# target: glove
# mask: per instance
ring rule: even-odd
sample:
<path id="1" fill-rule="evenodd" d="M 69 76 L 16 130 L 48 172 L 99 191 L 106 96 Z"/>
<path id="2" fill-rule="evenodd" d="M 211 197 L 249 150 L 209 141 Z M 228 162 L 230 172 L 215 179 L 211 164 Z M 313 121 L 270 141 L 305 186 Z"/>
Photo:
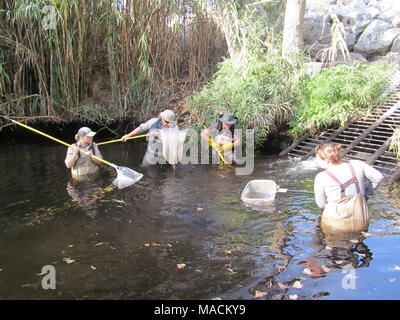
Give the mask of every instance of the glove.
<path id="1" fill-rule="evenodd" d="M 224 145 L 223 144 L 220 148 L 220 151 L 223 152 L 227 150 L 232 149 L 233 145 L 232 143 L 228 143 Z"/>

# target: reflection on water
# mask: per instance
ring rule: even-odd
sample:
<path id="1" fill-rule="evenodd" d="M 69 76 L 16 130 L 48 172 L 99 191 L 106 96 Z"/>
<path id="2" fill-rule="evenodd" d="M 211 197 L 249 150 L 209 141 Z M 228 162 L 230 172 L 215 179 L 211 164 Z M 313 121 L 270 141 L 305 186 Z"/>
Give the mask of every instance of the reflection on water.
<path id="1" fill-rule="evenodd" d="M 240 201 L 240 195 L 248 181 L 255 179 L 272 179 L 281 187 L 296 190 L 312 190 L 314 178 L 318 170 L 314 161 L 299 162 L 275 157 L 257 157 L 255 171 L 249 176 L 236 176 L 232 167 L 221 167 L 213 165 L 189 165 L 142 167 L 141 163 L 147 145 L 137 140 L 124 144 L 111 144 L 103 147 L 101 151 L 106 160 L 144 174 L 142 179 L 130 187 L 120 190 L 111 184 L 116 172 L 104 174 L 99 178 L 78 183 L 70 179 L 70 174 L 63 164 L 65 149 L 51 142 L 35 143 L 2 144 L 0 159 L 2 180 L 0 198 L 0 299 L 210 299 L 218 297 L 222 299 L 392 299 L 398 297 L 400 276 L 400 255 L 395 249 L 398 243 L 400 231 L 395 222 L 399 215 L 381 190 L 368 202 L 372 218 L 369 230 L 359 234 L 348 234 L 339 239 L 327 238 L 318 229 L 318 219 L 321 213 L 311 194 L 277 193 L 274 201 L 263 207 L 248 206 Z M 56 290 L 42 290 L 41 285 L 43 265 L 54 265 L 57 275 Z"/>

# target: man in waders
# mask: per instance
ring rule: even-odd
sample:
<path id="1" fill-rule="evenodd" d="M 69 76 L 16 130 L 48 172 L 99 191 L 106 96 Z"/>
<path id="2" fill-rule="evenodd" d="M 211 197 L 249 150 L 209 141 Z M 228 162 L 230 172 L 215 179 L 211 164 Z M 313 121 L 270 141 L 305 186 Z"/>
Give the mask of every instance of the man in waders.
<path id="1" fill-rule="evenodd" d="M 102 159 L 102 156 L 99 150 L 97 145 L 93 141 L 93 136 L 97 133 L 86 127 L 81 127 L 75 137 L 76 143 L 68 148 L 66 157 L 65 162 L 66 167 L 71 169 L 71 173 L 73 178 L 79 179 L 88 175 L 95 174 L 99 172 L 99 166 L 100 162 L 92 157 L 92 155 Z M 78 150 L 81 149 L 89 154 L 84 154 Z"/>
<path id="2" fill-rule="evenodd" d="M 167 109 L 160 113 L 159 117 L 155 117 L 140 125 L 129 133 L 125 135 L 121 138 L 121 141 L 126 142 L 126 139 L 130 137 L 148 132 L 150 133 L 147 149 L 145 156 L 144 156 L 142 165 L 145 166 L 154 165 L 158 163 L 161 164 L 165 164 L 165 160 L 162 154 L 163 147 L 162 142 L 158 133 L 162 130 L 161 129 L 178 128 L 176 121 L 176 114 L 171 110 Z"/>
<path id="3" fill-rule="evenodd" d="M 235 163 L 234 147 L 240 146 L 241 142 L 239 135 L 235 131 L 236 125 L 239 119 L 230 112 L 225 112 L 218 117 L 218 122 L 213 124 L 208 128 L 206 130 L 202 131 L 201 136 L 204 140 L 209 141 L 210 136 L 213 137 L 212 147 L 217 151 L 223 152 L 225 161 L 230 164 Z"/>

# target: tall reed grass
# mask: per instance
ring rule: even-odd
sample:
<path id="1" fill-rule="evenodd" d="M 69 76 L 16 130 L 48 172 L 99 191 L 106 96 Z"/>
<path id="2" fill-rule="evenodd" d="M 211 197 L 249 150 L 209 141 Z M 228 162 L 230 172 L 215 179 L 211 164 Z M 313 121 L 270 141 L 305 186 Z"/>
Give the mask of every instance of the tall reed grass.
<path id="1" fill-rule="evenodd" d="M 184 91 L 194 89 L 199 82 L 204 82 L 214 70 L 215 65 L 226 51 L 222 36 L 195 2 L 187 0 L 79 0 L 2 0 L 0 43 L 0 113 L 12 116 L 27 116 L 49 118 L 56 121 L 89 120 L 105 123 L 113 120 L 132 117 L 140 121 L 161 110 Z M 43 27 L 54 14 L 54 25 L 49 28 Z"/>

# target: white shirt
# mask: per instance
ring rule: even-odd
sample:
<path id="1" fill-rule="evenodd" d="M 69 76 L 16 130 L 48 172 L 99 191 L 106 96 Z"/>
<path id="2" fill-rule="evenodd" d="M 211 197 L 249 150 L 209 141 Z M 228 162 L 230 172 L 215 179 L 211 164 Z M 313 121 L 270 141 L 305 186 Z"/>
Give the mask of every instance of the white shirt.
<path id="1" fill-rule="evenodd" d="M 314 181 L 314 185 L 315 201 L 320 208 L 324 208 L 327 202 L 336 202 L 340 200 L 341 196 L 341 192 L 340 187 L 325 171 L 318 173 Z M 373 189 L 375 189 L 384 178 L 382 174 L 377 170 L 363 161 L 357 160 L 350 160 L 360 185 L 360 191 L 365 197 L 364 180 L 366 176 L 372 183 Z M 329 170 L 342 184 L 349 180 L 352 176 L 348 162 L 344 162 L 339 165 L 329 166 Z M 345 196 L 356 194 L 356 188 L 354 183 L 345 188 Z"/>

